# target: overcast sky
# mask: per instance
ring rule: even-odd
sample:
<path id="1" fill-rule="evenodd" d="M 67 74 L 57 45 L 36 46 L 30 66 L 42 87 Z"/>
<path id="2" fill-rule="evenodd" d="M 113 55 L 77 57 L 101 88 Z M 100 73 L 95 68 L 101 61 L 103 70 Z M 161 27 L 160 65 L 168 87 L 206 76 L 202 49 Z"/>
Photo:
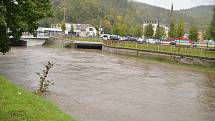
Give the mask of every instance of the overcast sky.
<path id="1" fill-rule="evenodd" d="M 162 7 L 169 9 L 171 8 L 171 3 L 175 4 L 174 5 L 174 9 L 176 10 L 190 8 L 195 6 L 204 5 L 215 5 L 215 0 L 135 0 L 138 1 L 146 3 L 153 5 L 154 5 Z"/>

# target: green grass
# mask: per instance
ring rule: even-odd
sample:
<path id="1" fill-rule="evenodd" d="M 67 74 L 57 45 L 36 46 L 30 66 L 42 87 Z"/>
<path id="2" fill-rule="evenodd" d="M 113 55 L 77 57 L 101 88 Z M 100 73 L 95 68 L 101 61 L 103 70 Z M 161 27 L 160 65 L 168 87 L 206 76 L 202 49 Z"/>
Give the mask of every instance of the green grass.
<path id="1" fill-rule="evenodd" d="M 136 49 L 142 50 L 146 50 L 156 52 L 160 52 L 176 54 L 182 55 L 186 55 L 191 56 L 200 57 L 215 58 L 215 51 L 207 51 L 203 49 L 195 48 L 183 47 L 179 47 L 167 45 L 161 45 L 145 44 L 138 44 L 130 42 L 123 42 L 109 41 L 105 41 L 104 44 L 109 46 L 125 48 Z"/>
<path id="2" fill-rule="evenodd" d="M 74 37 L 67 37 L 68 40 L 74 40 L 81 41 L 94 42 L 102 42 L 102 39 L 98 38 L 88 38 Z"/>
<path id="3" fill-rule="evenodd" d="M 76 121 L 64 113 L 51 102 L 41 97 L 35 95 L 25 90 L 20 87 L 18 87 L 9 81 L 4 77 L 0 74 L 0 121 Z"/>

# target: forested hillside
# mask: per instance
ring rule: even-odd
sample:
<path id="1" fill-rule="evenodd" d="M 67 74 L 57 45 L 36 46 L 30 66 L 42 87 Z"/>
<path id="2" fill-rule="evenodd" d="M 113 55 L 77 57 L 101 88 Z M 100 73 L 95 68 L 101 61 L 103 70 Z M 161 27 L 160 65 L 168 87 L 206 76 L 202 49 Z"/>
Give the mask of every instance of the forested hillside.
<path id="1" fill-rule="evenodd" d="M 52 23 L 58 23 L 63 21 L 63 12 L 65 7 L 66 15 L 66 22 L 75 23 L 88 23 L 93 25 L 99 27 L 101 20 L 103 27 L 109 28 L 113 27 L 114 23 L 121 22 L 128 24 L 128 28 L 136 27 L 140 27 L 144 20 L 155 20 L 159 21 L 164 24 L 168 25 L 170 21 L 170 10 L 142 3 L 125 0 L 52 0 L 53 5 L 54 17 L 50 19 L 41 21 L 41 26 L 48 26 Z M 212 6 L 202 6 L 190 9 L 178 11 L 174 11 L 173 18 L 177 20 L 181 19 L 185 20 L 187 30 L 193 23 L 200 29 L 205 29 L 208 24 L 212 18 Z"/>
<path id="2" fill-rule="evenodd" d="M 200 6 L 189 9 L 182 10 L 178 11 L 178 12 L 193 18 L 193 19 L 198 25 L 203 27 L 204 28 L 208 27 L 206 26 L 209 25 L 211 19 L 212 21 L 213 13 L 213 7 L 215 6 L 211 5 L 205 5 L 207 6 L 202 5 L 204 6 Z"/>

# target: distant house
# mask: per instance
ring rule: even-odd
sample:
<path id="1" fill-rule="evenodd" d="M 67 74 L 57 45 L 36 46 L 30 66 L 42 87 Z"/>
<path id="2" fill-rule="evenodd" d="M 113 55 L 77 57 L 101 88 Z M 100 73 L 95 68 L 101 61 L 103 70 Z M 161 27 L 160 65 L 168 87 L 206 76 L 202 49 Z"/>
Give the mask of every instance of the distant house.
<path id="1" fill-rule="evenodd" d="M 65 23 L 66 29 L 65 30 L 65 34 L 68 35 L 71 30 L 71 25 L 73 25 L 69 23 Z M 62 24 L 51 24 L 51 28 L 56 29 L 60 29 L 62 32 L 61 25 Z"/>
<path id="2" fill-rule="evenodd" d="M 96 37 L 97 36 L 97 32 L 96 28 L 89 24 L 73 24 L 73 27 L 75 35 L 81 37 Z"/>
<path id="3" fill-rule="evenodd" d="M 37 34 L 37 37 L 48 37 L 62 34 L 63 33 L 61 29 L 55 28 L 50 28 L 40 27 L 36 30 Z"/>
<path id="4" fill-rule="evenodd" d="M 152 24 L 154 32 L 153 37 L 155 35 L 158 25 L 164 28 L 165 30 L 166 37 L 168 37 L 168 33 L 169 29 L 168 27 L 156 21 L 144 21 L 143 26 L 143 30 L 146 28 L 144 27 L 150 24 Z"/>

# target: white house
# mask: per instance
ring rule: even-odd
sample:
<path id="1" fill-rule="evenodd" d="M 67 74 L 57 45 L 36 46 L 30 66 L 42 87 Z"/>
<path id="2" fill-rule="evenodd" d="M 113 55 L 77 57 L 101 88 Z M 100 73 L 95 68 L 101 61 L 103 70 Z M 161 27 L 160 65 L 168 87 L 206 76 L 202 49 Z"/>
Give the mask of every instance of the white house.
<path id="1" fill-rule="evenodd" d="M 65 28 L 66 26 L 65 33 L 67 35 L 68 35 L 71 29 L 71 25 L 73 25 L 69 23 L 65 23 Z M 60 29 L 62 32 L 61 25 L 62 24 L 51 24 L 51 28 L 56 29 Z"/>
<path id="2" fill-rule="evenodd" d="M 96 28 L 89 24 L 73 24 L 73 26 L 74 32 L 76 36 L 85 37 L 96 37 L 97 36 L 97 32 Z"/>
<path id="3" fill-rule="evenodd" d="M 166 26 L 156 21 L 144 21 L 143 26 L 143 30 L 146 28 L 144 27 L 150 24 L 152 24 L 154 32 L 153 36 L 154 35 L 155 35 L 158 25 L 164 28 L 165 29 L 166 37 L 168 37 L 169 28 Z"/>

